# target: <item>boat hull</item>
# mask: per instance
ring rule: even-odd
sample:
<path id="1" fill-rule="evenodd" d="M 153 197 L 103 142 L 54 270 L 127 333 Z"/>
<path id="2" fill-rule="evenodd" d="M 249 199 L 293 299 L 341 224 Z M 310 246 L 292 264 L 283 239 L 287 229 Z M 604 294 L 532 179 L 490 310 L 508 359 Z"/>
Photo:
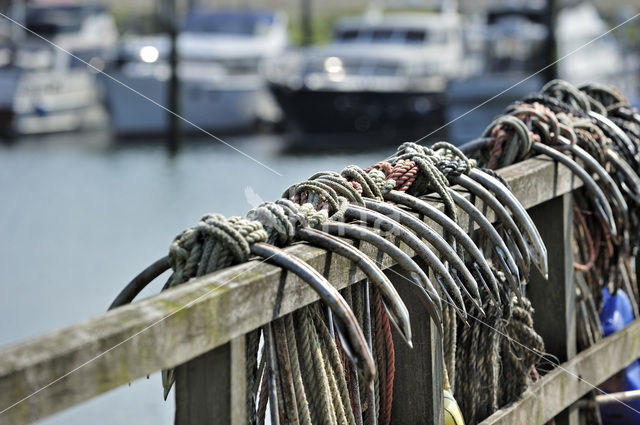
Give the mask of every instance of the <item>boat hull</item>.
<path id="1" fill-rule="evenodd" d="M 405 141 L 418 139 L 437 129 L 443 124 L 442 106 L 444 97 L 442 93 L 414 92 L 342 91 L 301 89 L 295 90 L 271 83 L 270 88 L 284 113 L 290 148 L 339 147 L 345 148 L 378 145 L 398 144 Z"/>
<path id="2" fill-rule="evenodd" d="M 276 115 L 275 104 L 261 79 L 255 79 L 236 84 L 232 83 L 202 81 L 180 81 L 180 105 L 177 113 L 185 120 L 180 120 L 183 131 L 187 133 L 197 133 L 203 130 L 218 132 L 232 132 L 250 129 L 261 119 L 268 120 Z M 133 77 L 114 72 L 113 77 L 119 82 L 109 79 L 105 80 L 108 105 L 114 130 L 118 135 L 125 136 L 156 135 L 166 131 L 169 121 L 168 111 L 162 108 L 168 108 L 168 82 L 150 77 Z"/>

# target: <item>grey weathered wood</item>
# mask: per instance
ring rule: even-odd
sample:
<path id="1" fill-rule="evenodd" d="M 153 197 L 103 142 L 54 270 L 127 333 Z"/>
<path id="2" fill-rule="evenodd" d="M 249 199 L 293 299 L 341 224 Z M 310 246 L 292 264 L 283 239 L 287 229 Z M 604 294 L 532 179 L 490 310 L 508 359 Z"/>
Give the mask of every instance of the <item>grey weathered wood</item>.
<path id="1" fill-rule="evenodd" d="M 576 297 L 573 276 L 573 256 L 572 252 L 573 230 L 572 198 L 570 192 L 531 208 L 529 212 L 537 227 L 547 247 L 549 263 L 549 280 L 545 280 L 537 270 L 532 270 L 531 278 L 527 290 L 527 294 L 535 310 L 533 319 L 536 330 L 543 338 L 546 352 L 556 357 L 562 363 L 575 356 L 577 347 L 575 304 Z M 556 419 L 556 425 L 576 425 L 578 420 L 577 409 L 570 408 L 563 411 Z"/>
<path id="2" fill-rule="evenodd" d="M 598 385 L 617 372 L 630 364 L 640 356 L 640 320 L 636 320 L 622 330 L 606 338 L 602 341 L 582 352 L 549 373 L 527 389 L 520 400 L 507 407 L 502 409 L 483 421 L 480 425 L 541 425 L 555 417 L 567 407 L 595 388 L 591 385 Z"/>
<path id="3" fill-rule="evenodd" d="M 131 305 L 122 307 L 67 328 L 0 351 L 0 411 L 16 404 L 0 416 L 0 423 L 22 424 L 32 422 L 159 370 L 181 364 L 273 320 L 273 308 L 276 303 L 281 272 L 279 268 L 253 261 L 223 270 Z M 544 159 L 532 159 L 501 170 L 525 207 L 535 205 L 572 189 L 570 174 L 567 169 Z M 288 274 L 279 303 L 279 317 L 319 299 L 311 289 L 293 274 Z M 349 274 L 348 262 L 340 256 L 331 256 L 328 279 L 339 289 L 365 277 L 360 271 Z M 297 245 L 286 249 L 320 271 L 324 271 L 327 257 L 325 251 L 304 245 Z M 373 257 L 376 251 L 366 243 L 360 248 Z M 385 255 L 384 268 L 394 263 Z"/>
<path id="4" fill-rule="evenodd" d="M 231 340 L 231 383 L 230 387 L 231 397 L 231 425 L 246 425 L 248 421 L 248 416 L 246 398 L 247 391 L 246 358 L 246 338 L 244 335 Z"/>
<path id="5" fill-rule="evenodd" d="M 175 392 L 176 402 L 175 425 L 193 425 L 214 424 L 227 425 L 231 423 L 231 344 L 227 343 L 196 358 L 176 368 L 176 377 Z"/>
<path id="6" fill-rule="evenodd" d="M 407 306 L 410 315 L 413 340 L 413 349 L 409 348 L 394 327 L 393 334 L 396 367 L 395 371 L 394 388 L 391 423 L 398 424 L 440 424 L 444 423 L 443 410 L 443 359 L 442 340 L 415 290 L 402 273 L 402 269 L 395 266 L 386 273 L 396 288 Z"/>

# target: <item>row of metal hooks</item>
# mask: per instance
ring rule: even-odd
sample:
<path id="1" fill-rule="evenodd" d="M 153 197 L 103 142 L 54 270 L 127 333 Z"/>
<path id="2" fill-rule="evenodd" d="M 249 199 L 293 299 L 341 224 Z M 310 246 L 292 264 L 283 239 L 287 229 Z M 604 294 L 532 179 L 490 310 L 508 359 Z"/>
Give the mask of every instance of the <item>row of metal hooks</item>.
<path id="1" fill-rule="evenodd" d="M 407 344 L 412 345 L 411 320 L 407 307 L 382 265 L 385 255 L 405 271 L 398 281 L 412 289 L 445 341 L 445 389 L 454 391 L 456 331 L 470 327 L 470 320 L 485 317 L 487 308 L 500 313 L 506 305 L 526 305 L 525 285 L 533 264 L 546 279 L 548 272 L 547 248 L 530 216 L 499 175 L 492 171 L 541 153 L 567 166 L 584 184 L 597 219 L 622 253 L 637 249 L 638 201 L 640 197 L 639 158 L 640 118 L 614 89 L 592 85 L 579 90 L 557 80 L 546 85 L 541 93 L 509 107 L 506 114 L 492 123 L 481 138 L 458 148 L 442 141 L 428 147 L 404 142 L 393 155 L 367 169 L 351 165 L 339 172 L 320 172 L 286 190 L 281 199 L 258 206 L 244 218 L 207 214 L 199 223 L 176 237 L 167 256 L 151 265 L 130 282 L 115 299 L 110 309 L 131 302 L 148 283 L 170 268 L 173 272 L 163 290 L 228 266 L 259 258 L 300 277 L 314 289 L 324 306 L 319 314 L 316 306 L 303 307 L 292 315 L 300 321 L 267 324 L 260 333 L 249 335 L 249 357 L 257 359 L 248 366 L 250 423 L 262 423 L 268 405 L 271 423 L 331 423 L 368 424 L 389 423 L 393 384 L 393 345 L 386 323 L 392 323 Z M 365 282 L 340 292 L 318 270 L 282 249 L 300 241 L 345 258 L 366 276 Z M 165 398 L 175 379 L 171 370 L 164 373 Z M 304 349 L 316 344 L 323 357 L 313 359 Z M 475 201 L 480 200 L 496 217 L 492 223 Z M 364 244 L 374 247 L 376 258 L 371 258 L 361 250 Z M 461 415 L 453 405 L 450 415 Z M 466 414 L 470 424 L 477 415 Z M 622 130 L 613 119 L 625 122 Z M 469 218 L 463 226 L 461 212 Z"/>

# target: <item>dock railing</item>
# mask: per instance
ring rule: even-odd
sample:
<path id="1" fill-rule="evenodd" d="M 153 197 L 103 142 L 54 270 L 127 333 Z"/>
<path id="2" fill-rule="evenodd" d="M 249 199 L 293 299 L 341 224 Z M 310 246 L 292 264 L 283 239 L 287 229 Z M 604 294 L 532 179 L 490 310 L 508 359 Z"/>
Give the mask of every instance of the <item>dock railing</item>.
<path id="1" fill-rule="evenodd" d="M 165 368 L 177 367 L 175 421 L 176 425 L 215 424 L 246 424 L 245 334 L 317 300 L 317 294 L 296 276 L 269 264 L 252 261 L 216 272 L 141 301 L 111 311 L 61 330 L 0 350 L 0 424 L 27 424 L 81 403 L 110 390 Z M 559 359 L 560 364 L 527 389 L 520 399 L 490 416 L 481 424 L 543 424 L 555 417 L 557 425 L 577 423 L 576 401 L 607 379 L 633 362 L 640 355 L 640 323 L 637 319 L 623 330 L 582 352 L 576 354 L 575 289 L 573 285 L 571 196 L 582 184 L 565 167 L 545 157 L 537 157 L 499 170 L 538 227 L 549 253 L 549 278 L 546 282 L 534 269 L 526 290 L 535 310 L 534 321 L 536 330 L 544 339 L 547 352 Z M 402 293 L 404 285 L 396 285 L 411 314 L 414 349 L 398 342 L 396 346 L 396 370 L 391 424 L 443 423 L 442 398 L 442 342 L 419 301 Z M 341 289 L 363 279 L 364 275 L 342 257 L 327 255 L 325 251 L 301 243 L 286 249 L 326 275 L 335 288 Z M 383 268 L 394 283 L 403 269 L 385 270 L 396 266 L 385 256 Z M 376 250 L 364 243 L 360 249 L 375 258 Z M 460 210 L 461 223 L 468 222 Z M 407 245 L 400 248 L 413 255 Z"/>

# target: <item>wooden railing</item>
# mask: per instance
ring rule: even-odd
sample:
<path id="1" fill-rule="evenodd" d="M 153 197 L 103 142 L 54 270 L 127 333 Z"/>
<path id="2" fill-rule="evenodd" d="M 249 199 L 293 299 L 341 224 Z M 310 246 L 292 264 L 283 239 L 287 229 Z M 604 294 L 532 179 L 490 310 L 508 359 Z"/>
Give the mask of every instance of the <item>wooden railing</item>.
<path id="1" fill-rule="evenodd" d="M 0 412 L 0 424 L 24 424 L 38 420 L 164 368 L 177 367 L 176 406 L 176 424 L 246 424 L 245 334 L 318 299 L 314 291 L 293 274 L 283 274 L 279 268 L 254 261 L 220 271 L 130 305 L 122 307 L 59 331 L 4 349 L 0 353 Z M 576 414 L 572 404 L 598 384 L 625 367 L 640 355 L 640 322 L 636 321 L 622 331 L 577 355 L 571 249 L 571 193 L 582 185 L 566 168 L 546 158 L 534 158 L 499 171 L 537 224 L 549 252 L 549 280 L 545 281 L 534 269 L 526 291 L 536 311 L 534 318 L 536 329 L 544 338 L 547 351 L 563 363 L 528 389 L 520 400 L 488 417 L 482 424 L 542 424 L 555 416 L 557 425 L 575 423 Z M 442 423 L 442 343 L 419 302 L 405 293 L 407 285 L 396 285 L 411 314 L 414 348 L 410 349 L 396 338 L 396 371 L 392 418 L 393 424 Z M 328 276 L 328 280 L 339 289 L 362 280 L 365 276 L 340 256 L 327 256 L 325 251 L 299 243 L 286 249 Z M 376 251 L 365 242 L 360 248 L 375 259 Z M 399 269 L 387 274 L 394 283 L 398 282 Z M 396 267 L 386 255 L 383 268 Z M 414 255 L 408 247 L 401 245 L 401 250 Z"/>

